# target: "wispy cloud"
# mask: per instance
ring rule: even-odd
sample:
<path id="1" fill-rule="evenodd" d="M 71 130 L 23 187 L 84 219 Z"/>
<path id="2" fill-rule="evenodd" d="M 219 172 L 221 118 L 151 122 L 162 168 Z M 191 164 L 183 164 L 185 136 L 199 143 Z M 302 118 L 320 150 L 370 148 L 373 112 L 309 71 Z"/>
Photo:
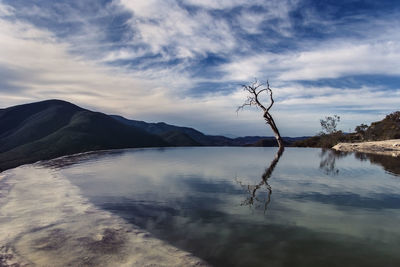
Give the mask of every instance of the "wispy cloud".
<path id="1" fill-rule="evenodd" d="M 283 80 L 314 80 L 324 78 L 338 78 L 343 76 L 373 74 L 394 75 L 400 75 L 400 67 L 399 63 L 400 57 L 400 47 L 398 40 L 392 41 L 384 41 L 367 43 L 347 42 L 337 44 L 330 44 L 326 47 L 309 51 L 300 52 L 285 60 L 281 66 L 287 67 L 288 71 L 281 73 L 279 78 Z"/>
<path id="2" fill-rule="evenodd" d="M 400 23 L 392 23 L 389 29 L 385 28 L 377 29 L 374 38 L 365 38 L 331 39 L 315 44 L 308 42 L 301 46 L 295 51 L 290 51 L 282 53 L 260 53 L 253 55 L 245 55 L 234 58 L 228 63 L 221 66 L 221 70 L 226 72 L 226 79 L 247 80 L 253 76 L 265 73 L 282 81 L 297 80 L 314 80 L 328 78 L 338 78 L 343 76 L 373 74 L 392 75 L 400 75 L 400 50 L 398 29 L 400 28 Z"/>
<path id="3" fill-rule="evenodd" d="M 140 2 L 134 1 L 121 0 L 120 4 L 134 14 L 130 22 L 131 27 L 136 34 L 131 41 L 136 44 L 142 43 L 150 48 L 152 54 L 161 54 L 167 60 L 178 58 L 189 59 L 199 56 L 205 56 L 209 53 L 228 53 L 235 47 L 236 43 L 229 26 L 224 19 L 220 19 L 213 17 L 203 10 L 192 12 L 180 6 L 177 1 L 166 1 L 156 0 Z"/>

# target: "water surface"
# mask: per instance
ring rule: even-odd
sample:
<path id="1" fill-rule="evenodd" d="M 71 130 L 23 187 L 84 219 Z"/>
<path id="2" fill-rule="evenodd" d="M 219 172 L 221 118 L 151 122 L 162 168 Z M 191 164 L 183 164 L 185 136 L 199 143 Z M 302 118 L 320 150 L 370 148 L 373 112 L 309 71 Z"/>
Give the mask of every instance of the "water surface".
<path id="1" fill-rule="evenodd" d="M 47 167 L 54 168 L 80 188 L 83 195 L 100 208 L 107 210 L 148 231 L 157 237 L 179 248 L 186 250 L 216 266 L 400 266 L 400 227 L 400 177 L 396 174 L 400 161 L 394 158 L 368 156 L 363 154 L 339 154 L 318 149 L 289 148 L 277 159 L 276 148 L 179 148 L 128 150 L 89 154 L 46 163 Z"/>

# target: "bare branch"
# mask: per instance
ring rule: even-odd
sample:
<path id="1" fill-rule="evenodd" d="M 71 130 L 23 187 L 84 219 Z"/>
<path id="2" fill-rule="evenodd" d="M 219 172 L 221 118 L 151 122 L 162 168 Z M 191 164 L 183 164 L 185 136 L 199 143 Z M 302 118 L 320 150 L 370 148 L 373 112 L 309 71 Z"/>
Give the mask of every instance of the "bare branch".
<path id="1" fill-rule="evenodd" d="M 265 91 L 269 90 L 269 88 L 266 88 L 262 89 L 256 93 L 257 96 L 261 93 Z"/>
<path id="2" fill-rule="evenodd" d="M 268 86 L 268 89 L 270 97 L 270 104 L 268 108 L 267 107 L 267 111 L 269 111 L 273 105 L 274 103 L 273 95 L 272 91 Z"/>
<path id="3" fill-rule="evenodd" d="M 245 106 L 252 106 L 251 103 L 245 103 L 243 104 L 237 108 L 236 112 L 238 113 L 239 111 L 243 110 Z"/>

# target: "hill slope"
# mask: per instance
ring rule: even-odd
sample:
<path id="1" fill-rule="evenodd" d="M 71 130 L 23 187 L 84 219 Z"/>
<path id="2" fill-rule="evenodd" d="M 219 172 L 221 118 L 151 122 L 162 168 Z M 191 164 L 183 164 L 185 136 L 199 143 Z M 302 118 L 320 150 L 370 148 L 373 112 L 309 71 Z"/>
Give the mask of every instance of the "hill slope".
<path id="1" fill-rule="evenodd" d="M 49 100 L 40 102 L 11 107 L 0 111 L 0 171 L 23 164 L 70 154 L 95 150 L 140 147 L 165 146 L 169 144 L 160 137 L 153 135 L 133 126 L 128 126 L 104 114 L 83 109 L 68 102 L 57 100 Z"/>
<path id="2" fill-rule="evenodd" d="M 380 141 L 394 139 L 400 139 L 400 111 L 396 111 L 388 115 L 383 119 L 376 122 L 372 122 L 370 126 L 362 124 L 362 125 L 356 127 L 356 132 L 350 133 L 344 133 L 340 131 L 335 132 L 331 134 L 326 134 L 318 135 L 302 140 L 294 142 L 293 146 L 304 147 L 321 147 L 330 148 L 334 146 L 339 143 L 359 142 L 364 141 Z"/>
<path id="3" fill-rule="evenodd" d="M 393 139 L 400 139 L 400 111 L 396 111 L 386 116 L 383 120 L 371 123 L 371 124 L 362 134 L 364 139 L 373 141 Z"/>
<path id="4" fill-rule="evenodd" d="M 179 139 L 184 139 L 189 143 L 184 143 L 186 144 L 191 143 L 191 145 L 196 146 L 202 145 L 205 146 L 211 145 L 211 141 L 209 137 L 201 132 L 189 127 L 184 127 L 167 124 L 163 122 L 153 123 L 148 123 L 143 121 L 133 120 L 127 119 L 121 116 L 115 115 L 110 115 L 115 119 L 127 125 L 133 126 L 144 130 L 149 133 L 162 136 L 167 136 L 174 132 L 175 139 L 180 135 Z M 192 141 L 188 140 L 189 137 Z"/>
<path id="5" fill-rule="evenodd" d="M 184 133 L 177 131 L 171 131 L 160 134 L 160 135 L 163 139 L 171 145 L 174 146 L 201 146 L 201 144 L 197 142 L 192 138 L 188 135 Z"/>

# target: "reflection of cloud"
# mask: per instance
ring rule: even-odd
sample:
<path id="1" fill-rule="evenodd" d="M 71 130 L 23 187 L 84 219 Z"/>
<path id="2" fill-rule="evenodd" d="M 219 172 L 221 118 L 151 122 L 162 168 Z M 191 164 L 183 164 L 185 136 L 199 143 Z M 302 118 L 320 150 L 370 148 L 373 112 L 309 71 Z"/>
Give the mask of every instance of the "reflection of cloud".
<path id="1" fill-rule="evenodd" d="M 297 223 L 284 224 L 269 214 L 260 221 L 252 220 L 255 216 L 243 216 L 239 217 L 218 213 L 214 219 L 212 211 L 201 213 L 193 209 L 189 211 L 179 207 L 181 213 L 168 216 L 154 214 L 154 216 L 137 218 L 141 224 L 145 225 L 147 230 L 155 233 L 162 238 L 181 247 L 189 247 L 199 256 L 206 259 L 212 264 L 221 264 L 229 266 L 261 266 L 274 264 L 288 263 L 288 259 L 296 258 L 296 262 L 290 262 L 290 265 L 308 265 L 314 262 L 316 254 L 325 260 L 338 264 L 353 259 L 362 264 L 371 264 L 371 258 L 364 255 L 369 254 L 377 264 L 390 261 L 386 255 L 376 250 L 375 238 L 380 239 L 377 234 L 372 233 L 372 241 L 368 232 L 362 232 L 344 223 L 337 226 L 332 235 L 330 226 L 336 221 L 332 215 L 342 215 L 338 212 L 326 217 L 327 221 L 318 221 L 323 217 L 317 215 L 306 219 L 314 220 L 314 225 L 305 224 L 301 222 L 302 216 Z M 391 249 L 388 245 L 383 245 L 382 249 L 389 253 L 395 253 L 395 249 Z M 302 215 L 291 210 L 287 217 Z M 323 216 L 332 211 L 328 207 Z M 293 208 L 300 208 L 294 204 Z M 264 252 L 268 247 L 268 253 Z M 321 225 L 325 226 L 321 229 Z"/>
<path id="2" fill-rule="evenodd" d="M 350 207 L 364 209 L 377 209 L 381 210 L 388 209 L 400 209 L 400 196 L 397 194 L 387 194 L 383 193 L 377 194 L 373 194 L 370 196 L 361 196 L 350 192 L 346 193 L 328 194 L 323 194 L 315 192 L 312 192 L 308 194 L 307 193 L 296 195 L 291 195 L 287 197 L 299 201 L 309 201 L 336 206 L 336 207 L 346 209 Z"/>
<path id="3" fill-rule="evenodd" d="M 106 211 L 98 209 L 81 196 L 78 188 L 74 186 L 64 177 L 53 171 L 33 166 L 26 166 L 7 171 L 1 183 L 0 191 L 4 185 L 9 188 L 0 201 L 0 244 L 0 264 L 7 266 L 9 262 L 23 265 L 52 266 L 78 266 L 87 265 L 94 266 L 137 265 L 142 266 L 159 264 L 160 260 L 168 266 L 198 266 L 204 264 L 201 260 L 195 258 L 188 253 L 179 250 L 153 237 L 147 232 L 127 223 L 122 219 Z"/>
<path id="4" fill-rule="evenodd" d="M 93 161 L 88 155 L 75 157 L 77 164 L 50 171 L 54 176 L 47 176 L 48 170 L 29 166 L 15 170 L 16 174 L 14 181 L 18 187 L 28 188 L 36 202 L 23 203 L 23 210 L 56 205 L 57 212 L 49 214 L 54 217 L 65 216 L 62 208 L 85 210 L 74 202 L 77 191 L 65 191 L 65 187 L 75 189 L 61 176 L 66 176 L 97 204 L 128 220 L 139 224 L 155 234 L 178 246 L 191 248 L 199 255 L 212 256 L 229 255 L 229 260 L 247 265 L 259 260 L 264 264 L 274 258 L 279 262 L 297 255 L 299 259 L 314 259 L 317 252 L 325 259 L 331 258 L 332 262 L 353 257 L 371 263 L 371 258 L 381 263 L 391 259 L 387 254 L 398 255 L 396 245 L 400 236 L 400 229 L 396 226 L 400 216 L 398 207 L 400 186 L 397 179 L 393 179 L 376 166 L 346 155 L 336 162 L 340 174 L 333 177 L 323 175 L 318 167 L 320 151 L 316 149 L 286 148 L 285 153 L 274 170 L 274 178 L 268 181 L 274 189 L 273 201 L 266 216 L 261 212 L 244 208 L 238 205 L 244 198 L 241 189 L 232 179 L 235 175 L 248 177 L 249 184 L 260 180 L 259 170 L 265 168 L 265 161 L 274 157 L 275 148 L 175 148 L 171 149 L 133 149 L 115 153 L 93 154 Z M 73 225 L 66 225 L 66 229 L 87 229 L 74 221 Z M 56 203 L 64 203 L 66 194 L 71 203 L 59 209 Z M 9 228 L 0 227 L 0 238 L 8 232 Z M 39 213 L 32 220 L 47 218 Z M 31 223 L 20 216 L 15 216 L 19 220 L 24 220 L 24 224 Z M 59 202 L 49 201 L 55 195 Z M 57 186 L 57 190 L 50 190 L 49 186 Z M 39 234 L 49 234 L 44 229 Z M 381 250 L 375 249 L 378 242 Z M 9 206 L 10 210 L 14 210 L 15 206 Z M 267 246 L 269 253 L 264 253 Z M 362 257 L 366 253 L 370 257 Z M 384 257 L 380 251 L 385 251 Z"/>
<path id="5" fill-rule="evenodd" d="M 113 157 L 61 170 L 66 176 L 75 175 L 74 179 L 90 195 L 95 197 L 97 203 L 112 212 L 144 227 L 158 236 L 180 247 L 190 247 L 200 256 L 210 259 L 211 263 L 226 254 L 239 256 L 227 257 L 225 261 L 242 262 L 244 266 L 259 261 L 264 264 L 275 257 L 278 262 L 299 254 L 301 259 L 313 259 L 317 250 L 324 259 L 331 257 L 333 262 L 354 257 L 360 260 L 370 261 L 369 257 L 360 257 L 365 254 L 373 255 L 378 263 L 386 260 L 375 248 L 376 242 L 388 244 L 383 248 L 386 252 L 392 251 L 391 244 L 400 234 L 396 221 L 400 214 L 392 208 L 398 207 L 396 193 L 388 194 L 387 188 L 378 186 L 386 176 L 377 181 L 376 168 L 351 157 L 345 157 L 340 162 L 341 171 L 339 176 L 329 177 L 322 175 L 318 168 L 319 150 L 311 149 L 287 149 L 285 156 L 280 160 L 271 183 L 274 189 L 274 204 L 270 207 L 266 216 L 261 213 L 250 211 L 238 205 L 243 199 L 240 189 L 229 177 L 230 172 L 238 172 L 240 177 L 248 174 L 249 180 L 257 181 L 259 174 L 257 170 L 263 167 L 266 158 L 272 158 L 275 149 L 245 148 L 184 148 L 159 151 L 150 149 L 128 152 Z M 394 190 L 398 190 L 398 184 L 384 179 L 392 185 Z M 310 244 L 312 249 L 304 248 L 304 244 Z M 362 178 L 353 174 L 361 171 Z M 269 253 L 265 253 L 265 247 L 269 247 Z M 243 152 L 247 160 L 243 162 Z M 294 249 L 301 245 L 304 249 Z M 117 168 L 119 175 L 114 175 Z M 114 198 L 108 196 L 112 192 Z M 93 190 L 97 186 L 99 191 Z"/>

